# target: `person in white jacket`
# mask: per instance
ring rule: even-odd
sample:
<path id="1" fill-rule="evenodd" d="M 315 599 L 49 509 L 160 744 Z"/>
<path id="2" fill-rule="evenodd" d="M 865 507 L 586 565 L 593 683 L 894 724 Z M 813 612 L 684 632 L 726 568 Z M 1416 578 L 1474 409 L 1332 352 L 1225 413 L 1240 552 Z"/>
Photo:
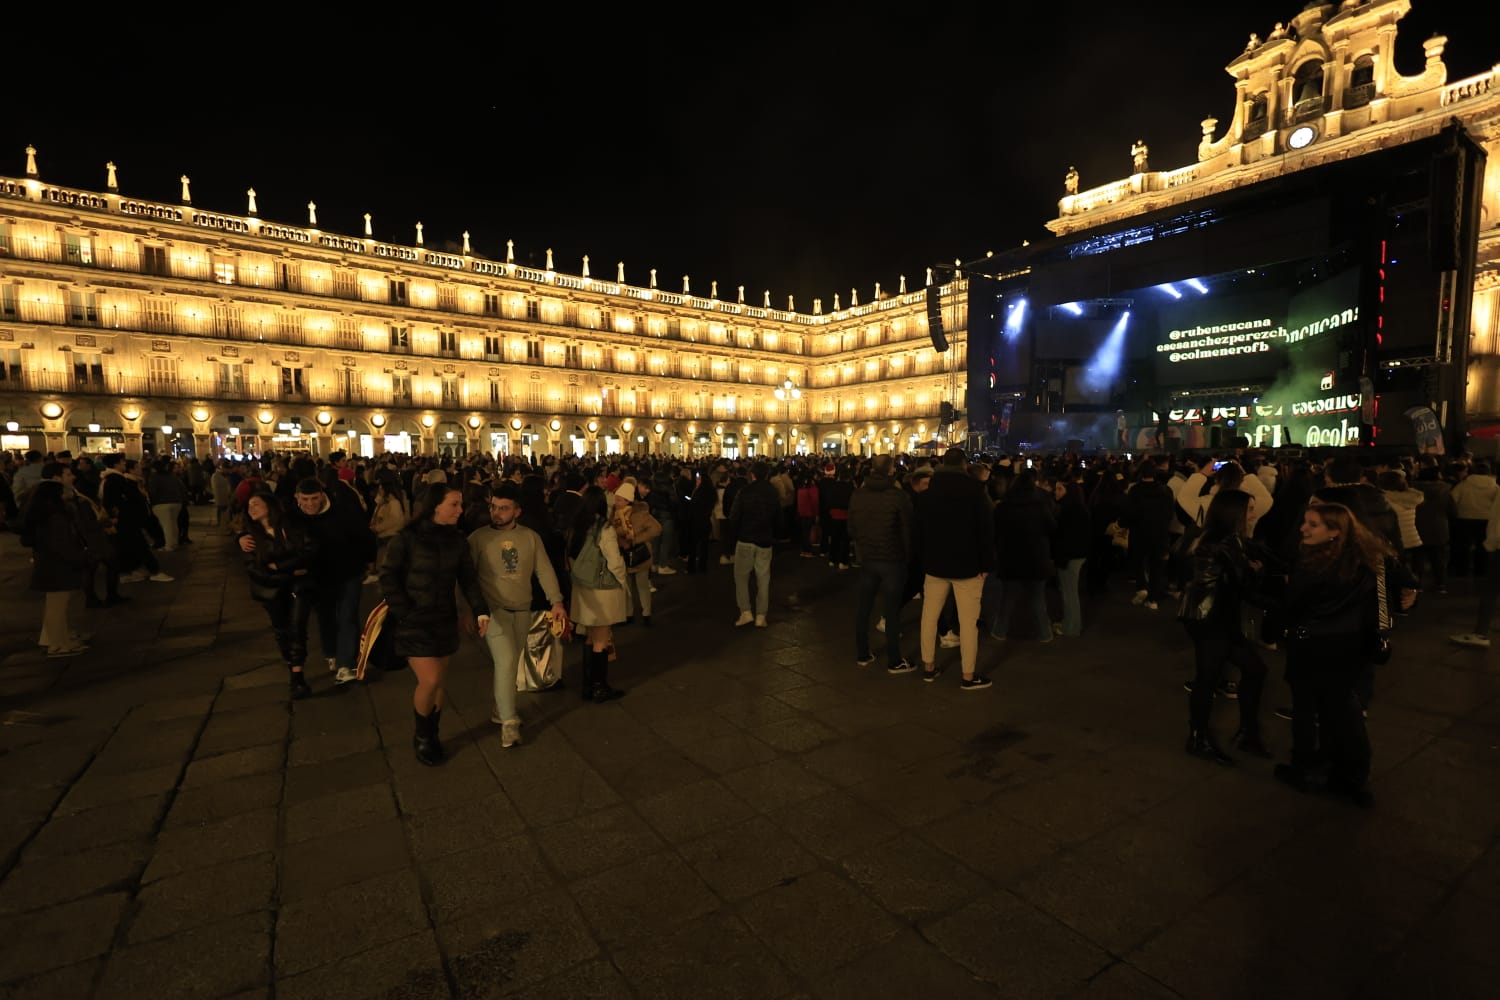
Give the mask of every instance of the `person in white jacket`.
<path id="1" fill-rule="evenodd" d="M 1197 472 L 1189 475 L 1176 491 L 1178 505 L 1193 522 L 1201 525 L 1206 511 L 1214 495 L 1221 489 L 1241 489 L 1252 497 L 1252 503 L 1247 514 L 1247 530 L 1253 538 L 1255 523 L 1272 509 L 1273 499 L 1260 477 L 1247 474 L 1237 461 L 1229 460 L 1220 464 L 1211 456 L 1199 462 Z M 1211 478 L 1213 486 L 1205 493 L 1204 488 Z M 1216 463 L 1220 467 L 1215 471 Z"/>

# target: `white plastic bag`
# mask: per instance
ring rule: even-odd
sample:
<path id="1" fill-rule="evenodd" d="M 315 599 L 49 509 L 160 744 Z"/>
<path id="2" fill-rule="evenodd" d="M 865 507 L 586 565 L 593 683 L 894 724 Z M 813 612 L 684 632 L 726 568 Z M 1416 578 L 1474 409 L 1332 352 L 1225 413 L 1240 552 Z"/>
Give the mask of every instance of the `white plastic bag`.
<path id="1" fill-rule="evenodd" d="M 561 680 L 564 649 L 561 639 L 553 633 L 550 611 L 540 611 L 535 613 L 520 655 L 517 673 L 517 691 L 544 690 L 556 686 Z"/>

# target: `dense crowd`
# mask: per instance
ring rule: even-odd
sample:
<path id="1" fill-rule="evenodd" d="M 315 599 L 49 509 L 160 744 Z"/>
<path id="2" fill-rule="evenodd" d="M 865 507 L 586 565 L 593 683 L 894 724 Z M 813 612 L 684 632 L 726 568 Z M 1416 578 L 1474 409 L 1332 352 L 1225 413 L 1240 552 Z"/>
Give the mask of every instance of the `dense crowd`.
<path id="1" fill-rule="evenodd" d="M 1369 748 L 1363 722 L 1374 693 L 1374 668 L 1389 652 L 1392 631 L 1422 589 L 1445 594 L 1450 575 L 1482 579 L 1477 627 L 1454 641 L 1484 647 L 1495 593 L 1489 552 L 1500 546 L 1500 489 L 1488 464 L 1465 455 L 1377 457 L 1336 449 L 1323 455 L 1238 449 L 1212 454 L 1107 455 L 974 455 L 952 447 L 939 456 L 736 458 L 635 455 L 547 458 L 263 455 L 254 459 L 161 458 L 142 463 L 121 455 L 7 455 L 0 469 L 0 516 L 35 550 L 33 587 L 48 595 L 40 642 L 51 656 L 75 656 L 88 648 L 69 617 L 75 594 L 92 607 L 118 603 L 122 583 L 171 581 L 158 556 L 190 543 L 187 508 L 211 504 L 216 530 L 238 538 L 253 596 L 264 604 L 296 698 L 307 696 L 308 630 L 316 623 L 327 668 L 337 685 L 358 679 L 372 657 L 406 662 L 416 675 L 414 750 L 426 764 L 444 759 L 438 732 L 446 664 L 465 632 L 485 640 L 495 664 L 495 721 L 508 748 L 522 742 L 515 695 L 540 632 L 580 638 L 584 699 L 605 702 L 624 694 L 608 682 L 617 625 L 652 625 L 654 578 L 733 565 L 739 627 L 768 625 L 775 552 L 825 560 L 833 573 L 858 572 L 853 661 L 862 669 L 876 661 L 871 644 L 882 632 L 886 671 L 936 681 L 946 666 L 937 651 L 957 647 L 961 690 L 984 691 L 992 681 L 977 669 L 982 632 L 995 641 L 1066 641 L 1086 633 L 1090 607 L 1121 580 L 1143 612 L 1174 611 L 1195 651 L 1186 750 L 1222 764 L 1238 752 L 1267 757 L 1258 720 L 1267 652 L 1285 653 L 1294 753 L 1277 775 L 1298 788 L 1327 787 L 1368 804 Z M 1210 730 L 1214 697 L 1237 700 L 1241 724 L 1227 747 Z M 366 586 L 380 590 L 384 645 L 359 611 Z M 921 600 L 917 648 L 902 643 L 902 608 Z"/>

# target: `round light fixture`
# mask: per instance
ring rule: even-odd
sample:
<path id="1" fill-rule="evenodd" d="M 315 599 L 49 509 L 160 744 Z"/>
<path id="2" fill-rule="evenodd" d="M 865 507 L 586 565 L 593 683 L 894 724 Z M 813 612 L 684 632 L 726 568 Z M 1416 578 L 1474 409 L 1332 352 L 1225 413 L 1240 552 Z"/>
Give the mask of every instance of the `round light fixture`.
<path id="1" fill-rule="evenodd" d="M 658 435 L 662 434 L 664 429 L 664 425 L 660 422 L 656 422 L 653 427 L 654 432 Z"/>
<path id="2" fill-rule="evenodd" d="M 125 420 L 134 422 L 141 416 L 140 410 L 134 406 L 129 406 L 121 413 Z"/>
<path id="3" fill-rule="evenodd" d="M 1290 132 L 1287 141 L 1289 148 L 1296 150 L 1304 148 L 1313 142 L 1317 136 L 1317 131 L 1313 126 L 1303 125 Z"/>
<path id="4" fill-rule="evenodd" d="M 263 408 L 257 413 L 258 420 L 262 423 L 268 424 L 272 422 L 274 418 L 274 414 L 268 409 Z"/>
<path id="5" fill-rule="evenodd" d="M 207 420 L 209 416 L 208 411 L 202 407 L 197 407 L 192 412 L 192 416 L 195 421 L 202 422 Z"/>
<path id="6" fill-rule="evenodd" d="M 49 401 L 41 405 L 40 411 L 45 418 L 50 419 L 56 419 L 62 415 L 63 411 L 63 407 L 58 403 L 54 401 Z"/>
<path id="7" fill-rule="evenodd" d="M 716 435 L 722 436 L 723 432 L 723 425 L 716 425 L 714 429 L 715 436 Z"/>
<path id="8" fill-rule="evenodd" d="M 421 418 L 421 422 L 422 426 L 429 429 L 433 427 L 435 423 L 435 418 L 430 414 L 424 414 Z"/>
<path id="9" fill-rule="evenodd" d="M 468 419 L 467 423 L 471 429 L 478 430 L 481 424 L 481 418 L 477 415 L 471 415 Z"/>
<path id="10" fill-rule="evenodd" d="M 519 431 L 523 425 L 522 419 L 518 417 L 513 417 L 510 423 L 512 430 Z"/>
<path id="11" fill-rule="evenodd" d="M 560 422 L 557 418 L 553 418 L 549 423 L 549 428 L 554 432 L 560 431 Z"/>
<path id="12" fill-rule="evenodd" d="M 598 425 L 597 421 L 589 420 L 586 425 L 587 429 L 589 433 L 594 433 L 598 430 Z"/>
<path id="13" fill-rule="evenodd" d="M 322 410 L 316 414 L 315 419 L 318 424 L 325 427 L 332 423 L 333 417 L 328 411 Z"/>
<path id="14" fill-rule="evenodd" d="M 378 429 L 384 427 L 386 423 L 386 418 L 383 414 L 377 413 L 371 416 L 370 421 L 372 425 Z"/>

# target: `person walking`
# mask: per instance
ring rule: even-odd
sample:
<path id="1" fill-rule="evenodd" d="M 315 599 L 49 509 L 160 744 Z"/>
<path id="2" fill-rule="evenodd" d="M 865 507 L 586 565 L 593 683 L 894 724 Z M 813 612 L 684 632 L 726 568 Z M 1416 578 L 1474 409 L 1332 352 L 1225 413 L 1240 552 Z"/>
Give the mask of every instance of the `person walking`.
<path id="1" fill-rule="evenodd" d="M 708 550 L 713 531 L 713 513 L 718 500 L 718 490 L 708 469 L 700 469 L 692 492 L 688 500 L 679 508 L 684 517 L 679 523 L 688 562 L 687 573 L 692 574 L 705 572 L 708 566 Z"/>
<path id="2" fill-rule="evenodd" d="M 765 462 L 759 461 L 752 464 L 750 481 L 737 492 L 726 522 L 726 527 L 735 539 L 734 575 L 739 616 L 735 622 L 736 628 L 752 623 L 759 628 L 766 627 L 770 597 L 771 573 L 776 521 L 780 510 L 780 500 L 775 488 L 769 481 L 769 469 Z M 752 572 L 756 580 L 756 591 L 752 607 L 750 580 Z"/>
<path id="3" fill-rule="evenodd" d="M 991 637 L 1003 641 L 1007 639 L 1015 605 L 1023 601 L 1029 608 L 1037 640 L 1044 643 L 1053 641 L 1051 621 L 1046 604 L 1046 583 L 1052 571 L 1051 540 L 1056 528 L 1052 497 L 1038 487 L 1034 470 L 1024 469 L 1014 477 L 1001 501 L 995 505 L 992 516 L 994 522 L 993 547 L 988 554 L 993 569 L 986 580 L 992 597 L 989 625 Z"/>
<path id="4" fill-rule="evenodd" d="M 921 649 L 924 682 L 935 682 L 943 670 L 936 662 L 939 617 L 950 593 L 954 596 L 958 617 L 963 690 L 981 690 L 991 686 L 990 678 L 977 673 L 978 625 L 984 579 L 993 556 L 994 524 L 991 508 L 982 483 L 966 474 L 967 455 L 961 447 L 948 448 L 928 487 L 916 497 L 914 539 L 920 551 L 924 573 L 921 624 Z"/>
<path id="5" fill-rule="evenodd" d="M 1280 609 L 1286 626 L 1287 678 L 1293 695 L 1293 744 L 1290 762 L 1275 766 L 1275 777 L 1301 791 L 1311 790 L 1326 765 L 1325 790 L 1347 796 L 1357 805 L 1368 808 L 1374 800 L 1367 786 L 1372 756 L 1357 687 L 1365 667 L 1377 653 L 1383 635 L 1384 606 L 1380 598 L 1389 547 L 1383 538 L 1368 529 L 1342 504 L 1326 503 L 1310 506 L 1304 511 L 1300 546 Z"/>
<path id="6" fill-rule="evenodd" d="M 116 541 L 119 548 L 121 583 L 131 583 L 149 580 L 155 582 L 171 582 L 174 578 L 162 571 L 146 535 L 151 509 L 137 481 L 125 472 L 129 463 L 122 453 L 104 455 L 99 491 L 100 504 L 116 524 Z"/>
<path id="7" fill-rule="evenodd" d="M 1264 758 L 1271 756 L 1261 740 L 1259 710 L 1267 670 L 1254 646 L 1243 634 L 1243 606 L 1257 589 L 1265 562 L 1252 558 L 1248 546 L 1248 513 L 1253 501 L 1247 492 L 1236 489 L 1218 490 L 1205 513 L 1202 532 L 1193 544 L 1191 571 L 1177 613 L 1194 645 L 1195 675 L 1189 687 L 1189 729 L 1185 752 L 1221 764 L 1232 764 L 1235 760 L 1222 749 L 1210 726 L 1214 696 L 1224 678 L 1225 668 L 1231 663 L 1239 669 L 1237 700 L 1240 722 L 1233 744 L 1240 751 Z"/>
<path id="8" fill-rule="evenodd" d="M 1442 478 L 1440 467 L 1435 462 L 1421 468 L 1411 486 L 1423 494 L 1423 502 L 1416 508 L 1416 529 L 1421 542 L 1411 565 L 1419 583 L 1430 574 L 1432 590 L 1439 595 L 1446 595 L 1452 520 L 1456 517 L 1456 508 L 1452 498 L 1452 486 Z"/>
<path id="9" fill-rule="evenodd" d="M 628 562 L 625 583 L 626 611 L 625 624 L 633 624 L 638 608 L 641 622 L 645 627 L 651 627 L 652 603 L 652 587 L 650 572 L 655 558 L 649 554 L 653 544 L 661 536 L 662 526 L 651 513 L 647 502 L 636 497 L 638 482 L 632 476 L 621 482 L 614 493 L 614 507 L 611 513 L 611 524 L 616 533 L 618 546 L 622 554 L 631 552 L 636 545 L 645 544 L 649 555 L 642 561 Z"/>
<path id="10" fill-rule="evenodd" d="M 491 620 L 483 637 L 492 661 L 495 710 L 490 721 L 501 727 L 501 746 L 507 748 L 520 744 L 522 720 L 517 709 L 517 672 L 533 619 L 533 587 L 540 586 L 551 606 L 551 617 L 555 627 L 561 628 L 567 619 L 562 590 L 542 537 L 522 522 L 522 490 L 507 480 L 495 488 L 489 501 L 490 527 L 477 529 L 468 536 L 468 544 Z M 542 508 L 538 507 L 541 522 L 547 522 Z"/>
<path id="11" fill-rule="evenodd" d="M 30 589 L 44 593 L 44 609 L 39 641 L 49 658 L 69 657 L 83 653 L 89 648 L 84 639 L 70 624 L 73 608 L 83 590 L 84 575 L 90 564 L 90 556 L 77 523 L 75 511 L 65 494 L 71 487 L 73 472 L 61 463 L 49 462 L 42 466 L 42 476 L 28 491 L 22 522 L 21 541 L 32 548 L 32 568 Z"/>
<path id="12" fill-rule="evenodd" d="M 179 514 L 187 502 L 186 488 L 174 469 L 172 459 L 160 458 L 153 463 L 146 485 L 152 511 L 163 532 L 162 552 L 171 552 L 177 549 L 180 536 Z"/>
<path id="13" fill-rule="evenodd" d="M 258 543 L 244 558 L 251 585 L 251 596 L 266 610 L 278 649 L 289 670 L 290 695 L 294 699 L 303 699 L 312 693 L 305 677 L 304 668 L 308 645 L 308 626 L 316 599 L 310 574 L 311 548 L 301 528 L 289 524 L 279 501 L 268 490 L 252 494 L 246 505 L 247 531 Z"/>
<path id="14" fill-rule="evenodd" d="M 1169 555 L 1172 523 L 1175 518 L 1176 499 L 1171 487 L 1158 479 L 1156 464 L 1149 458 L 1140 462 L 1135 480 L 1125 493 L 1119 519 L 1121 526 L 1128 530 L 1127 565 L 1136 582 L 1136 591 L 1132 599 L 1133 605 L 1156 611 L 1165 598 L 1169 582 Z"/>
<path id="15" fill-rule="evenodd" d="M 600 704 L 624 695 L 624 691 L 611 687 L 608 682 L 609 663 L 614 655 L 612 627 L 625 619 L 625 599 L 624 592 L 626 569 L 614 530 L 610 529 L 605 491 L 599 486 L 585 488 L 568 535 L 569 572 L 572 583 L 570 618 L 586 631 L 580 697 Z"/>
<path id="16" fill-rule="evenodd" d="M 893 479 L 894 459 L 889 453 L 874 456 L 870 472 L 861 486 L 852 493 L 848 510 L 848 526 L 851 539 L 860 555 L 860 578 L 854 626 L 857 665 L 864 667 L 874 662 L 875 656 L 870 649 L 870 617 L 878 594 L 884 614 L 887 672 L 894 675 L 913 672 L 917 669 L 901 652 L 900 610 L 912 555 L 913 506 L 909 496 Z"/>
<path id="17" fill-rule="evenodd" d="M 1484 544 L 1487 531 L 1488 515 L 1500 488 L 1488 462 L 1476 462 L 1470 468 L 1468 474 L 1452 487 L 1451 494 L 1457 512 L 1451 531 L 1452 558 L 1451 575 L 1460 577 L 1472 575 L 1482 579 L 1486 574 L 1490 555 Z"/>
<path id="18" fill-rule="evenodd" d="M 1091 516 L 1080 484 L 1072 479 L 1060 478 L 1054 485 L 1057 525 L 1052 538 L 1051 552 L 1057 571 L 1057 580 L 1061 597 L 1062 615 L 1060 624 L 1054 626 L 1054 633 L 1066 638 L 1076 638 L 1082 635 L 1081 590 L 1082 576 L 1091 545 Z"/>
<path id="19" fill-rule="evenodd" d="M 227 534 L 233 534 L 233 530 L 228 524 L 230 510 L 233 503 L 233 489 L 230 481 L 227 461 L 220 460 L 209 480 L 209 485 L 215 510 L 215 518 L 214 525 L 216 529 L 221 529 Z"/>
<path id="20" fill-rule="evenodd" d="M 410 520 L 410 511 L 396 475 L 388 472 L 378 478 L 370 518 L 370 527 L 376 539 L 376 551 L 375 566 L 363 580 L 364 584 L 378 583 L 378 571 L 383 562 L 388 544 Z"/>
<path id="21" fill-rule="evenodd" d="M 412 521 L 390 542 L 379 583 L 390 612 L 385 628 L 394 628 L 393 649 L 397 656 L 405 657 L 417 680 L 413 695 L 414 726 L 413 749 L 418 761 L 428 766 L 441 765 L 448 757 L 440 741 L 440 715 L 445 702 L 445 679 L 450 656 L 460 648 L 459 618 L 455 590 L 461 590 L 475 620 L 479 637 L 484 639 L 491 618 L 466 537 L 457 526 L 462 513 L 462 491 L 443 482 L 427 484 L 416 504 Z"/>

